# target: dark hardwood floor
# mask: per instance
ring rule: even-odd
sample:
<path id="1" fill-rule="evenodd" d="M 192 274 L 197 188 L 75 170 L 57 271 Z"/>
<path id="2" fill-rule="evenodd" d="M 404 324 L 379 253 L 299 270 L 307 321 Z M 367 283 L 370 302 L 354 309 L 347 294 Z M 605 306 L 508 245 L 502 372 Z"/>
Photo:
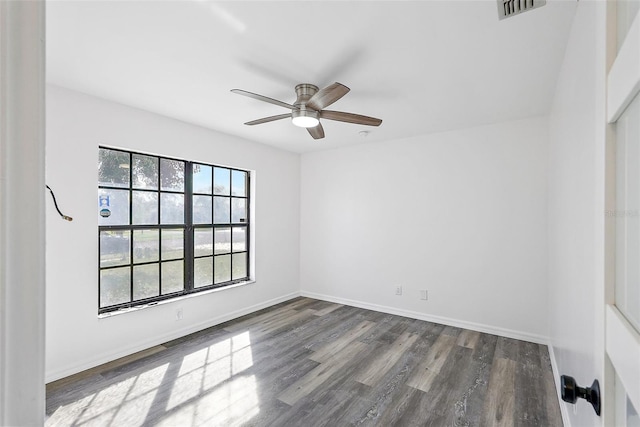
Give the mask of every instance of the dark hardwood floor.
<path id="1" fill-rule="evenodd" d="M 93 425 L 98 426 L 241 426 L 561 426 L 562 422 L 554 386 L 548 352 L 545 346 L 307 298 L 298 298 L 47 385 L 47 426 Z"/>

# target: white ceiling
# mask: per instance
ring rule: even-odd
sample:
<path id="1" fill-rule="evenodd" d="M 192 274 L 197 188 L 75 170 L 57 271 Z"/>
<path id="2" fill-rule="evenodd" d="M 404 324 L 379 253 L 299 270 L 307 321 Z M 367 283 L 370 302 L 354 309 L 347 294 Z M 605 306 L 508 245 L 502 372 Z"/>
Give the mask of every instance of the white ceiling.
<path id="1" fill-rule="evenodd" d="M 545 114 L 549 109 L 577 2 L 549 0 L 544 7 L 499 22 L 495 0 L 457 1 L 203 1 L 49 1 L 47 5 L 47 79 L 50 83 L 295 152 L 304 152 L 382 140 L 388 140 Z M 288 112 L 283 108 L 230 93 L 230 89 L 239 88 L 291 103 L 295 100 L 294 85 L 307 82 L 323 87 L 337 81 L 349 86 L 352 91 L 329 108 L 382 118 L 384 123 L 376 128 L 323 120 L 326 137 L 317 141 L 285 119 L 256 126 L 244 126 L 245 121 Z M 359 135 L 362 130 L 372 131 L 366 138 Z"/>

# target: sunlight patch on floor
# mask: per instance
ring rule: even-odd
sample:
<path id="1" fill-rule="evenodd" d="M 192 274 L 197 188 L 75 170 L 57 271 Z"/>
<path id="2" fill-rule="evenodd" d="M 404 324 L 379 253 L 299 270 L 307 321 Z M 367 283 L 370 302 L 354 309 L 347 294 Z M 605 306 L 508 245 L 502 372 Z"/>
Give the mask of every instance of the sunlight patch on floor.
<path id="1" fill-rule="evenodd" d="M 248 331 L 234 336 L 197 351 L 184 357 L 183 361 L 169 399 L 166 410 L 170 410 L 208 391 L 227 380 L 251 367 L 253 362 L 250 338 Z"/>
<path id="2" fill-rule="evenodd" d="M 209 392 L 190 402 L 179 407 L 160 422 L 158 426 L 194 425 L 221 426 L 239 426 L 249 421 L 259 413 L 259 402 L 257 394 L 257 382 L 255 376 L 238 376 L 220 385 Z"/>

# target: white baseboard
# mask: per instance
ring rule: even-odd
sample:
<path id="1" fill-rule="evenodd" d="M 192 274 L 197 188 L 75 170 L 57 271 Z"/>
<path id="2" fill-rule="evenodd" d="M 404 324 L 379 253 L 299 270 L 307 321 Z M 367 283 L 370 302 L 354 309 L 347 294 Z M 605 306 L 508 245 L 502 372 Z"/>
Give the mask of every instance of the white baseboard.
<path id="1" fill-rule="evenodd" d="M 553 375 L 555 384 L 556 392 L 557 397 L 560 409 L 564 427 L 571 427 L 571 424 L 569 416 L 568 409 L 566 403 L 562 401 L 560 387 L 560 375 L 554 351 L 553 345 L 549 342 L 547 345 L 549 353 Z"/>
<path id="2" fill-rule="evenodd" d="M 549 337 L 494 326 L 454 319 L 446 317 L 431 315 L 423 313 L 359 301 L 310 292 L 302 290 L 300 295 L 306 297 L 347 305 L 410 318 L 427 321 L 440 324 L 462 328 L 509 338 L 547 345 Z"/>
<path id="3" fill-rule="evenodd" d="M 158 335 L 144 341 L 138 342 L 134 345 L 122 347 L 110 353 L 97 355 L 91 359 L 79 361 L 75 361 L 60 369 L 47 373 L 45 382 L 49 383 L 100 365 L 135 353 L 161 344 L 187 335 L 243 316 L 300 296 L 300 292 L 294 292 L 282 296 L 215 317 L 202 322 L 191 324 L 181 329 L 174 330 L 169 333 Z"/>

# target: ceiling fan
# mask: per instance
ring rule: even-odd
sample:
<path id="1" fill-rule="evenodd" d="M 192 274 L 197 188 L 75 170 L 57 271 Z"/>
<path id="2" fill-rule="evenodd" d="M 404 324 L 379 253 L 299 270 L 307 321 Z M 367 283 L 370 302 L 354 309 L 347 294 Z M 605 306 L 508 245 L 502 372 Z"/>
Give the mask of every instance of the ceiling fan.
<path id="1" fill-rule="evenodd" d="M 378 126 L 382 123 L 382 119 L 351 113 L 328 110 L 324 109 L 346 95 L 351 90 L 346 86 L 337 82 L 321 89 L 312 84 L 305 83 L 294 86 L 297 98 L 293 105 L 272 98 L 239 89 L 232 89 L 231 92 L 290 109 L 290 113 L 267 117 L 247 122 L 246 125 L 255 125 L 287 118 L 291 118 L 294 125 L 305 128 L 314 139 L 322 139 L 325 135 L 320 119 L 325 119 L 369 126 Z"/>

